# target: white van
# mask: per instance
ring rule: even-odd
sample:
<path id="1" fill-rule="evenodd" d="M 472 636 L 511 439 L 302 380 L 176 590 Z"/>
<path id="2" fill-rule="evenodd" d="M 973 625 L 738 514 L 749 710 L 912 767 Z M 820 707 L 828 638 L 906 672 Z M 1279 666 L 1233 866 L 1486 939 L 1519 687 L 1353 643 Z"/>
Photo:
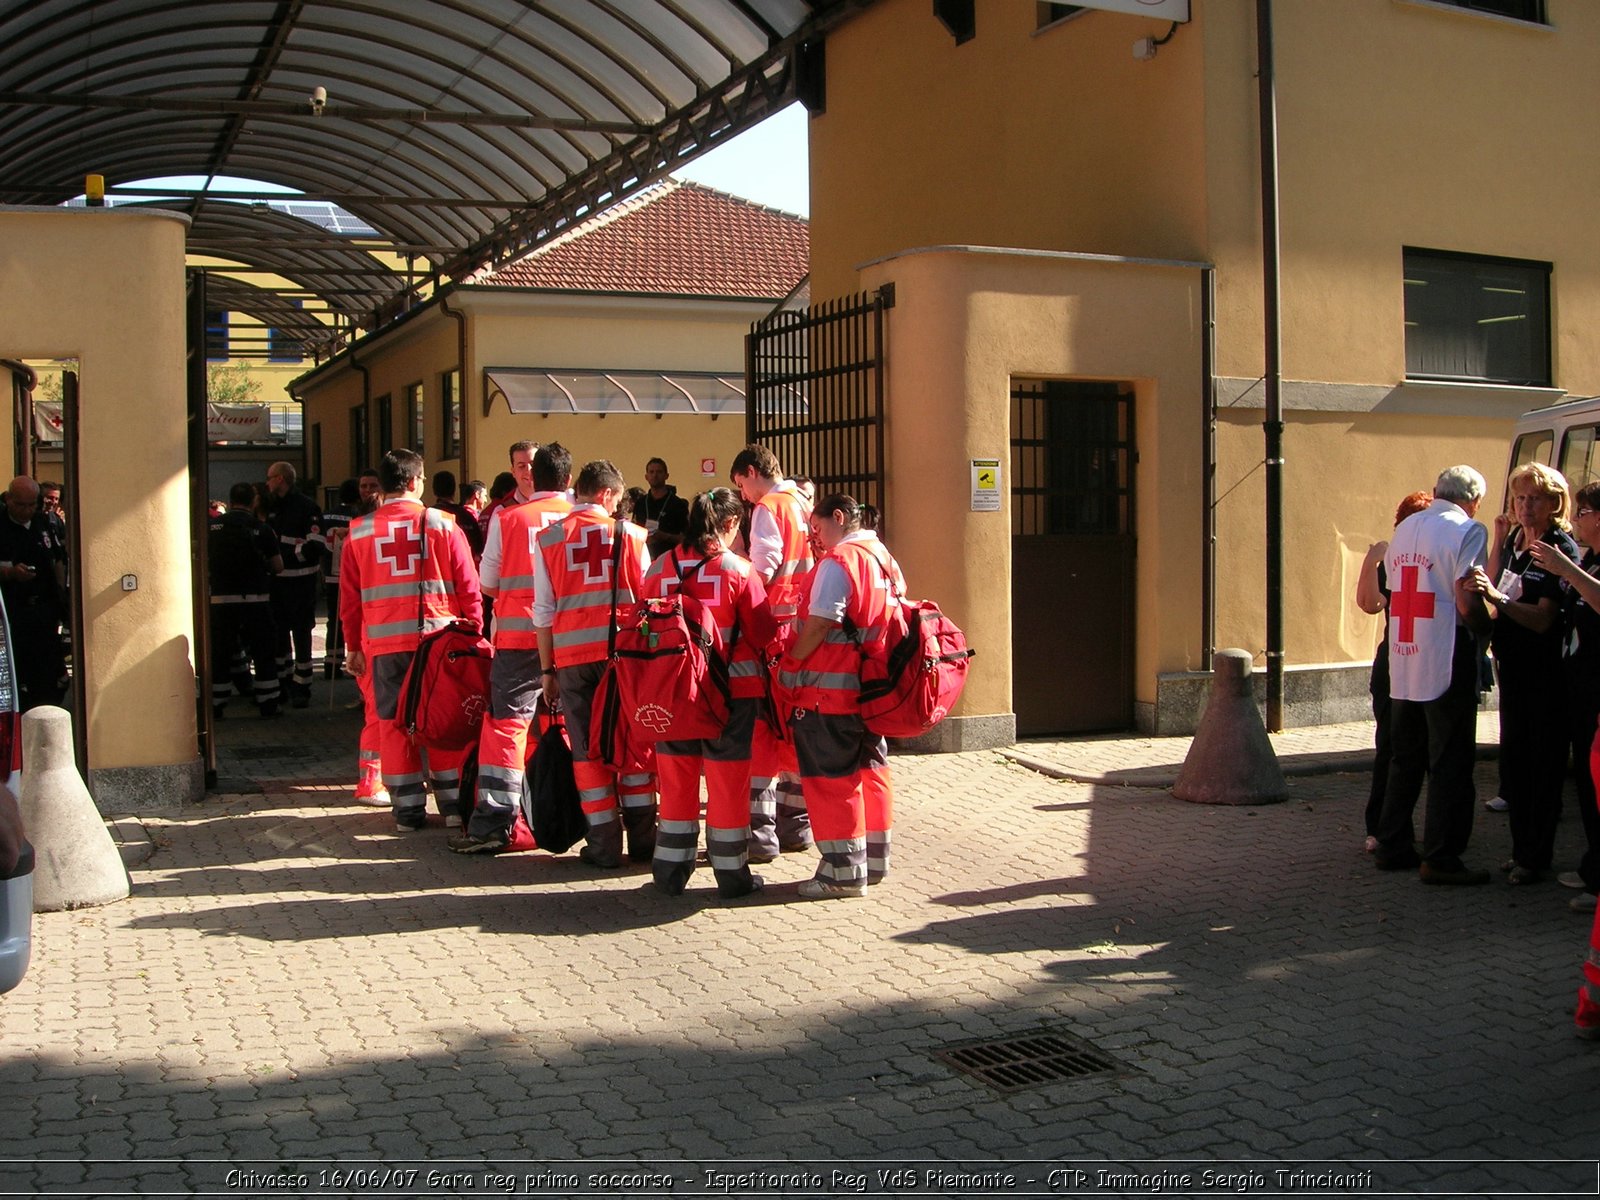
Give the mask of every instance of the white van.
<path id="1" fill-rule="evenodd" d="M 1600 397 L 1586 397 L 1527 412 L 1516 422 L 1507 474 L 1526 462 L 1535 461 L 1556 467 L 1564 476 L 1573 492 L 1587 483 L 1600 480 L 1600 453 L 1596 450 L 1600 437 Z"/>

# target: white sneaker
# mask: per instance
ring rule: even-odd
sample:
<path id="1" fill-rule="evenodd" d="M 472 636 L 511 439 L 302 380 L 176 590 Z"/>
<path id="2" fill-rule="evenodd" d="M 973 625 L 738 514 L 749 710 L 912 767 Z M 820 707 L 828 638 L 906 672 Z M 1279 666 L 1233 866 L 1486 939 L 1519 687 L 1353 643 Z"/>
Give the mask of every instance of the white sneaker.
<path id="1" fill-rule="evenodd" d="M 379 789 L 378 791 L 369 795 L 364 795 L 358 792 L 352 797 L 354 803 L 367 806 L 389 808 L 391 804 L 389 793 L 384 789 Z"/>
<path id="2" fill-rule="evenodd" d="M 1569 900 L 1569 907 L 1572 911 L 1582 913 L 1591 913 L 1596 910 L 1597 900 L 1595 893 L 1583 892 Z"/>
<path id="3" fill-rule="evenodd" d="M 1575 871 L 1566 871 L 1559 874 L 1556 879 L 1561 886 L 1577 890 L 1584 888 L 1584 882 L 1580 874 Z"/>
<path id="4" fill-rule="evenodd" d="M 1509 803 L 1503 798 L 1498 795 L 1484 802 L 1484 808 L 1489 811 L 1498 812 L 1506 812 L 1509 808 Z"/>
<path id="5" fill-rule="evenodd" d="M 838 898 L 856 898 L 865 897 L 867 885 L 863 882 L 845 884 L 818 878 L 812 878 L 801 883 L 798 888 L 798 894 L 802 899 L 819 900 Z"/>

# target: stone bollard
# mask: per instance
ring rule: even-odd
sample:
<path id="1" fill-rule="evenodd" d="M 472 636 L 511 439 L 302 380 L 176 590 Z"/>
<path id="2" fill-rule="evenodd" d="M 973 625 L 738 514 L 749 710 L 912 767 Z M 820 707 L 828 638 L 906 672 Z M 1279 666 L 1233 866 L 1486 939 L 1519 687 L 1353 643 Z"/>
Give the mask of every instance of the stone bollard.
<path id="1" fill-rule="evenodd" d="M 1195 736 L 1171 793 L 1178 799 L 1196 803 L 1238 805 L 1274 803 L 1288 799 L 1285 781 L 1255 702 L 1251 682 L 1252 655 L 1243 649 L 1225 649 L 1215 653 L 1209 697 Z"/>
<path id="2" fill-rule="evenodd" d="M 22 718 L 23 760 L 21 803 L 25 828 L 35 849 L 34 904 L 36 912 L 58 911 L 107 903 L 129 897 L 130 881 L 119 852 L 76 767 L 70 714 L 59 707 L 43 706 L 25 713 Z"/>

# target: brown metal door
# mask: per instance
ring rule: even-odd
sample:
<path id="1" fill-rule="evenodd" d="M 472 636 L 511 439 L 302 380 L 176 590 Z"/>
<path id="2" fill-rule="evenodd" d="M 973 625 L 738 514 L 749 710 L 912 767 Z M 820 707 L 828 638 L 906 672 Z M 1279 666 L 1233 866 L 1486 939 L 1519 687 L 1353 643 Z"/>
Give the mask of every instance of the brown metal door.
<path id="1" fill-rule="evenodd" d="M 1128 728 L 1133 724 L 1134 568 L 1134 448 L 1132 387 L 1125 384 L 1015 379 L 1011 396 L 1013 699 L 1019 737 Z"/>

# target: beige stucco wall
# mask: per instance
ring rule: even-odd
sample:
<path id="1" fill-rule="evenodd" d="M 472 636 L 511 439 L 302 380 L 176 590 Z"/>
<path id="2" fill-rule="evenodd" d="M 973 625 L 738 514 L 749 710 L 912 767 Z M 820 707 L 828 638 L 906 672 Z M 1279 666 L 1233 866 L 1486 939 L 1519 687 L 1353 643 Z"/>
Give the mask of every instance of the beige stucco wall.
<path id="1" fill-rule="evenodd" d="M 484 412 L 485 371 L 508 367 L 590 370 L 616 369 L 716 371 L 741 379 L 744 371 L 744 336 L 751 323 L 770 310 L 771 303 L 616 297 L 463 288 L 449 295 L 450 306 L 466 315 L 466 347 L 464 379 L 467 460 L 441 458 L 440 375 L 458 362 L 458 326 L 435 308 L 419 314 L 405 326 L 356 349 L 356 358 L 371 374 L 371 397 L 393 394 L 397 427 L 406 384 L 423 382 L 428 471 L 447 467 L 463 479 L 491 480 L 508 466 L 507 447 L 517 440 L 560 441 L 572 452 L 575 469 L 590 459 L 611 458 L 631 485 L 642 485 L 644 462 L 657 455 L 668 462 L 674 485 L 687 496 L 706 487 L 726 484 L 729 462 L 746 441 L 743 415 L 650 414 L 570 415 L 512 414 L 502 398 Z M 323 482 L 335 484 L 349 472 L 349 410 L 362 401 L 362 377 L 344 357 L 304 385 L 308 445 L 313 421 L 322 424 Z M 712 475 L 701 475 L 701 460 L 715 460 Z M 369 426 L 376 431 L 375 406 Z"/>
<path id="2" fill-rule="evenodd" d="M 86 672 L 90 771 L 183 765 L 197 763 L 186 435 L 184 243 L 187 223 L 175 215 L 123 210 L 0 209 L 0 357 L 77 358 L 81 391 L 81 466 L 75 502 L 83 529 L 84 606 L 87 644 L 78 648 L 77 667 Z M 119 581 L 126 572 L 138 575 L 138 590 L 123 592 Z"/>
<path id="3" fill-rule="evenodd" d="M 1199 22 L 1212 0 L 1197 5 L 1197 22 L 1183 27 L 1152 63 L 1135 62 L 1129 50 L 1135 37 L 1165 34 L 1167 22 L 1094 11 L 1035 34 L 1034 3 L 979 4 L 975 39 L 958 46 L 923 0 L 882 0 L 829 36 L 827 46 L 827 111 L 810 120 L 812 296 L 822 301 L 855 290 L 858 264 L 914 246 L 978 244 L 1187 259 L 1204 257 L 1205 199 Z"/>
<path id="4" fill-rule="evenodd" d="M 1550 0 L 1548 29 L 1402 0 L 1275 0 L 1282 265 L 1282 373 L 1298 390 L 1287 403 L 1285 443 L 1285 650 L 1290 665 L 1366 660 L 1376 628 L 1353 604 L 1350 573 L 1371 539 L 1387 536 L 1396 500 L 1457 461 L 1479 465 L 1496 492 L 1517 413 L 1568 394 L 1600 393 L 1600 241 L 1590 234 L 1590 209 L 1600 181 L 1600 132 L 1588 118 L 1600 84 L 1588 66 L 1600 46 L 1600 5 Z M 1228 383 L 1256 380 L 1264 370 L 1255 20 L 1254 0 L 1203 0 L 1150 62 L 1132 60 L 1134 38 L 1167 33 L 1167 23 L 1097 10 L 1036 33 L 1033 5 L 979 6 L 976 37 L 959 46 L 919 0 L 884 0 L 829 34 L 827 112 L 811 120 L 813 296 L 822 301 L 857 290 L 880 273 L 865 263 L 921 245 L 972 244 L 1192 259 L 1216 265 L 1216 373 Z M 1554 391 L 1484 387 L 1424 390 L 1405 383 L 1402 265 L 1406 245 L 1552 262 Z M 1265 650 L 1262 392 L 1224 387 L 1217 469 L 1217 644 Z M 1140 608 L 1140 695 L 1147 670 L 1184 670 L 1199 664 Z M 904 296 L 889 317 L 891 346 L 904 332 Z M 1130 329 L 1157 343 L 1165 335 L 1133 314 Z M 1180 427 L 1186 453 L 1198 453 L 1198 422 Z M 1191 508 L 1204 500 L 1198 484 L 1183 497 Z"/>
<path id="5" fill-rule="evenodd" d="M 1155 674 L 1194 666 L 1202 649 L 1198 604 L 1201 523 L 1193 498 L 1200 487 L 1199 408 L 1201 401 L 1201 272 L 1193 266 L 1165 266 L 976 250 L 928 250 L 899 255 L 862 271 L 866 287 L 894 282 L 896 299 L 889 342 L 886 510 L 894 515 L 894 546 L 912 594 L 935 597 L 979 649 L 957 716 L 1011 713 L 1011 527 L 1009 481 L 1002 475 L 1002 512 L 970 511 L 970 458 L 996 457 L 1008 464 L 1012 376 L 1127 381 L 1134 384 L 1138 436 L 1136 601 L 1141 633 L 1136 646 L 1135 699 L 1153 703 Z"/>

